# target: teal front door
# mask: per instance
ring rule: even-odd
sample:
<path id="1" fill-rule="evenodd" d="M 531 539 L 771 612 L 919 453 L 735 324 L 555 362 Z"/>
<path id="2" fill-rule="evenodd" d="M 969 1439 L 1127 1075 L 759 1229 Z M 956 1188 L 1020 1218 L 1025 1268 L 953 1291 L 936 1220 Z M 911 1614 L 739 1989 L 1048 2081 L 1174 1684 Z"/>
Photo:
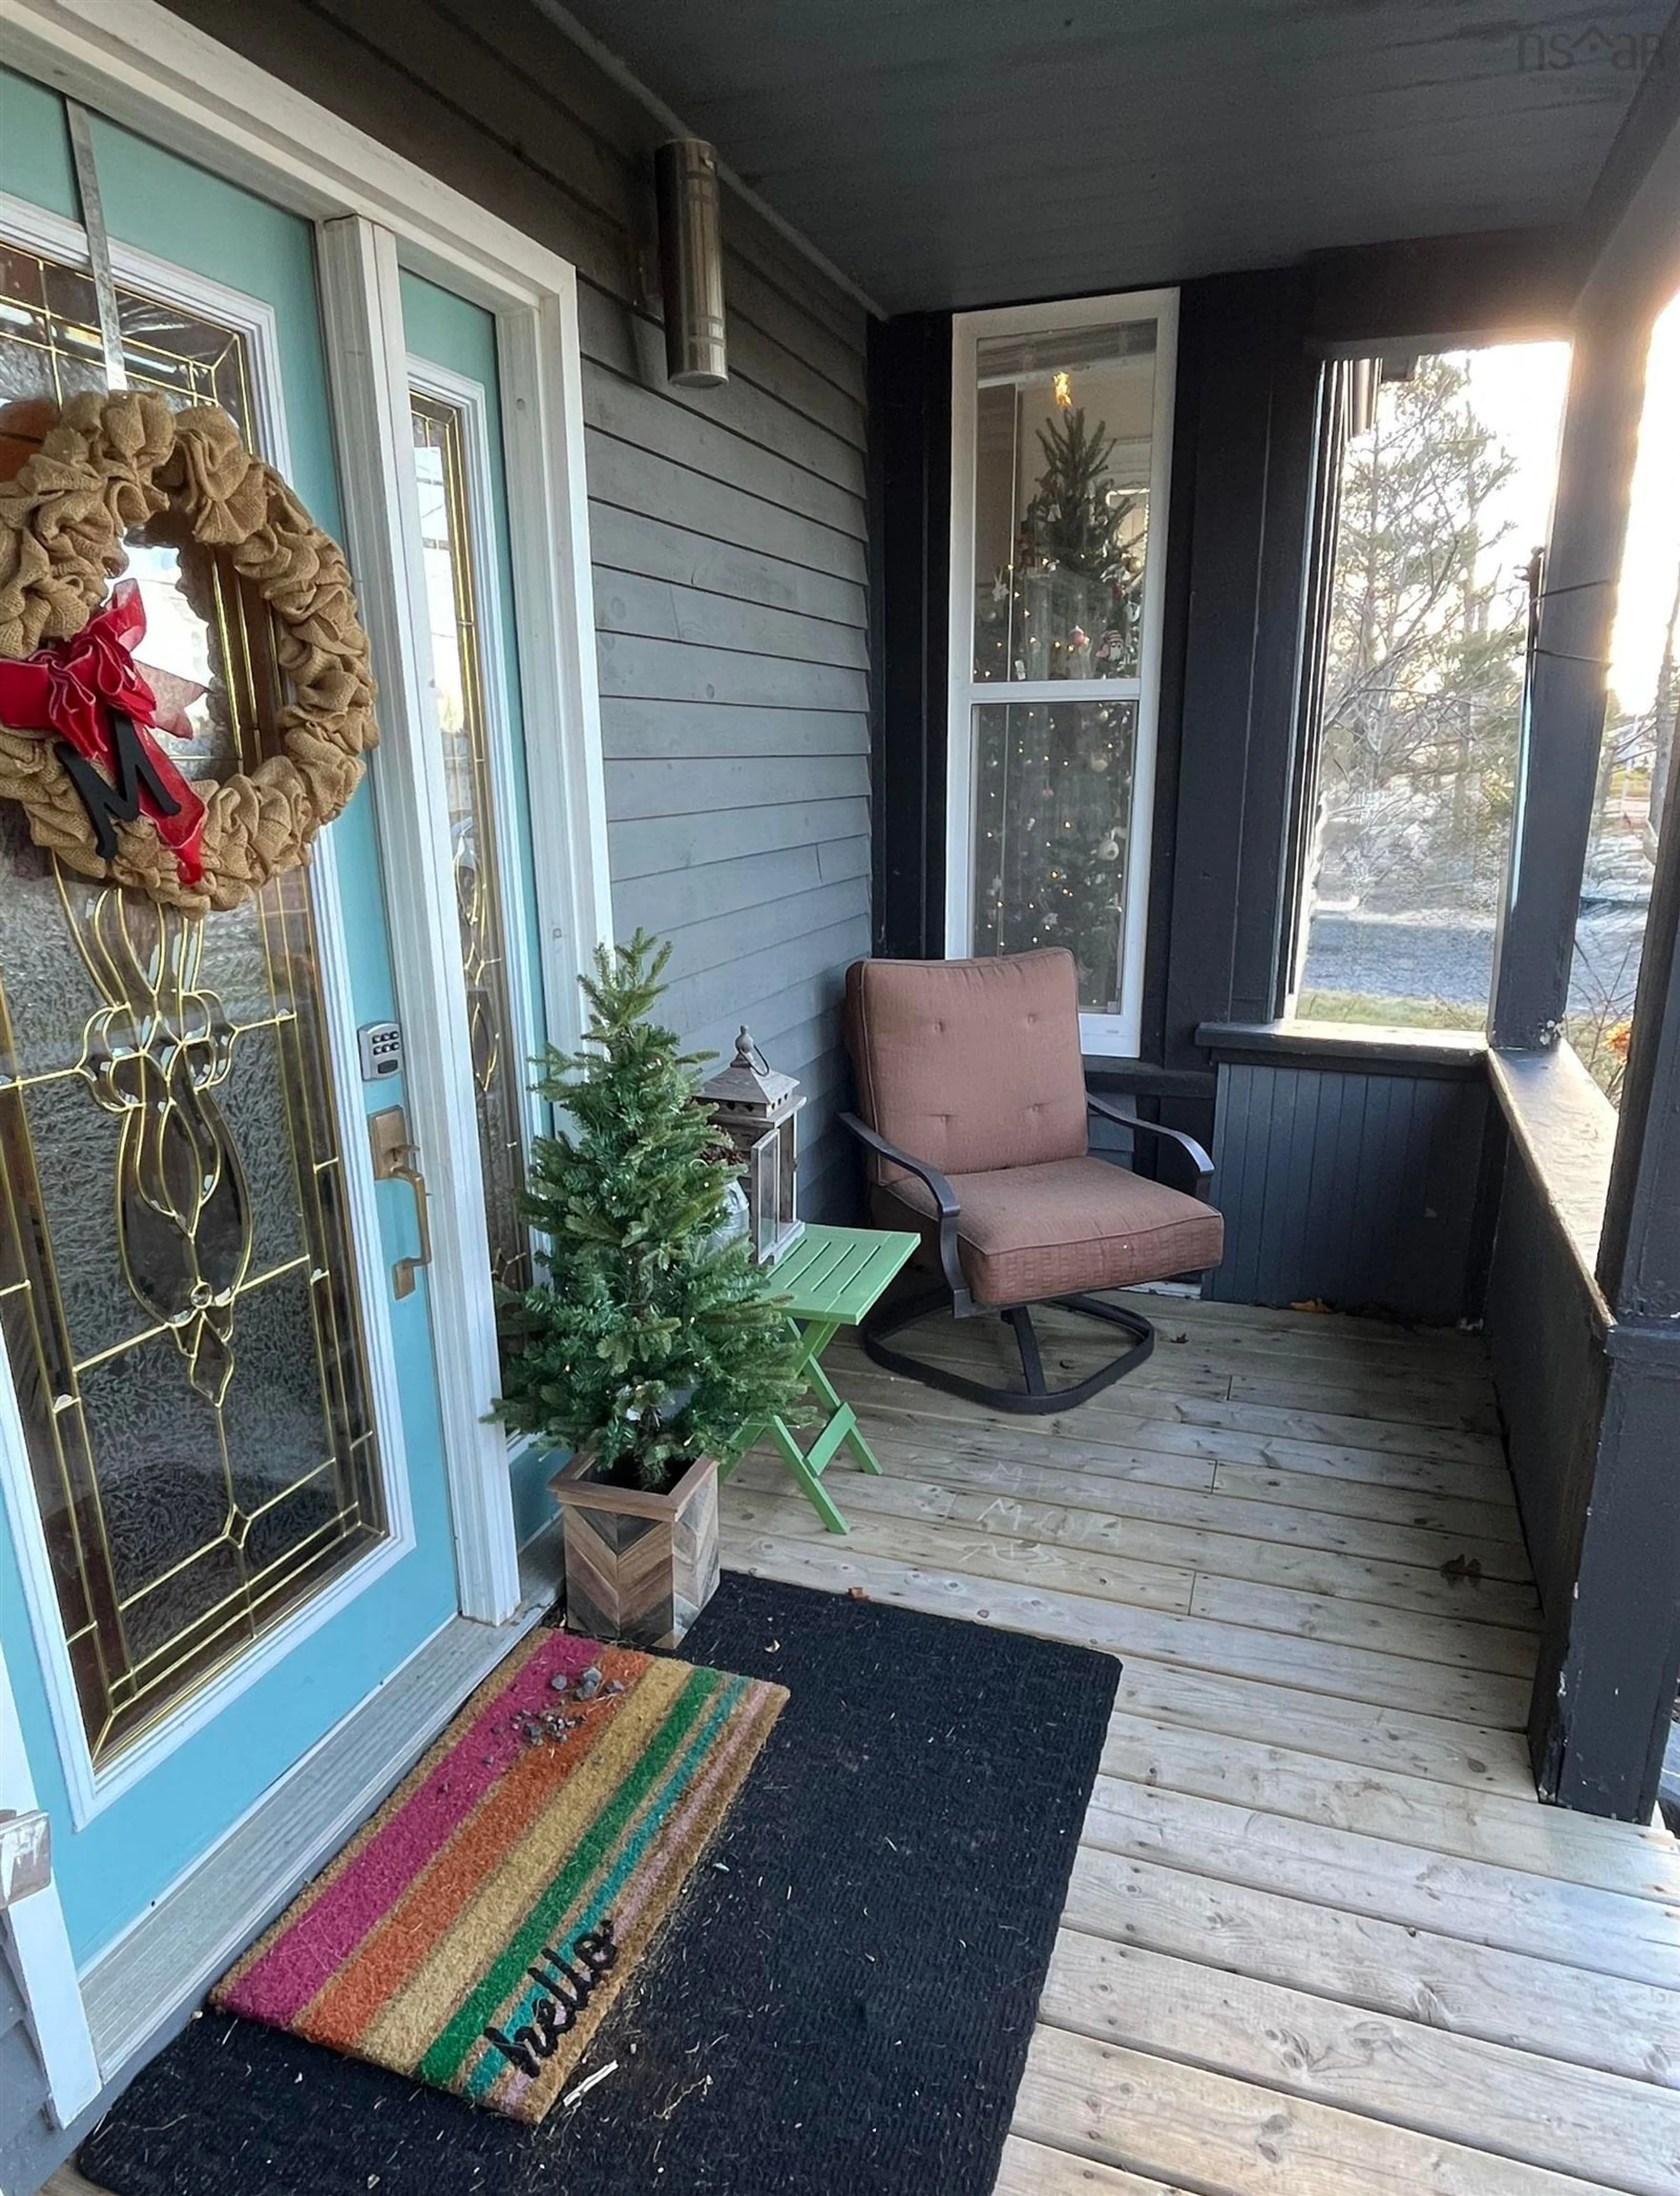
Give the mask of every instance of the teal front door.
<path id="1" fill-rule="evenodd" d="M 38 1792 L 55 1818 L 56 1880 L 78 1961 L 95 1956 L 352 1708 L 457 1612 L 459 1592 L 428 1280 L 411 1286 L 420 1240 L 413 1185 L 376 1177 L 367 1116 L 406 1105 L 436 1067 L 414 1041 L 388 1074 L 395 1009 L 390 946 L 413 881 L 382 875 L 375 826 L 376 774 L 325 836 L 317 857 L 237 910 L 189 919 L 72 876 L 32 844 L 19 810 L 0 809 L 0 1309 L 11 1376 L 0 1399 L 6 1503 L 0 1546 L 0 1631 Z M 96 117 L 92 128 L 131 385 L 225 407 L 329 532 L 344 538 L 314 235 L 310 224 Z M 38 84 L 0 75 L 0 396 L 62 398 L 106 380 L 63 103 Z M 187 715 L 176 756 L 189 777 L 225 776 L 273 751 L 280 690 L 264 621 L 209 557 L 160 531 L 130 546 L 147 620 L 141 664 L 178 682 Z"/>

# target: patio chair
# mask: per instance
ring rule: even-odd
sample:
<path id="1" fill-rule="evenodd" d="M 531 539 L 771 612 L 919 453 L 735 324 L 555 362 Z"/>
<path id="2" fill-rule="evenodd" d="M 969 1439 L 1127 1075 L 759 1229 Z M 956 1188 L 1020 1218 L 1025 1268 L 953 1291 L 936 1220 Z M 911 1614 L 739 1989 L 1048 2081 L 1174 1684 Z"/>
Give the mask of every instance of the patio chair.
<path id="1" fill-rule="evenodd" d="M 877 1225 L 919 1232 L 924 1245 L 918 1263 L 938 1276 L 932 1286 L 871 1313 L 860 1332 L 872 1361 L 944 1390 L 1004 1411 L 1041 1414 L 1082 1404 L 1141 1364 L 1153 1349 L 1154 1327 L 1142 1315 L 1094 1294 L 1202 1271 L 1218 1264 L 1223 1251 L 1223 1218 L 1208 1200 L 1213 1170 L 1208 1154 L 1187 1134 L 1136 1118 L 1084 1088 L 1075 962 L 1065 950 L 1045 950 L 1003 957 L 938 962 L 870 960 L 854 964 L 846 978 L 846 1032 L 862 1113 L 840 1117 L 865 1148 L 872 1216 Z M 1025 1385 L 1000 1388 L 888 1346 L 901 1331 L 944 1305 L 960 1320 L 996 1315 L 1014 1333 Z M 1106 1321 L 1134 1338 L 1121 1355 L 1073 1385 L 1048 1387 L 1029 1307 L 1048 1303 Z M 1139 1176 L 1088 1151 L 1088 1119 L 1093 1112 L 1179 1148 L 1195 1169 L 1193 1195 Z"/>

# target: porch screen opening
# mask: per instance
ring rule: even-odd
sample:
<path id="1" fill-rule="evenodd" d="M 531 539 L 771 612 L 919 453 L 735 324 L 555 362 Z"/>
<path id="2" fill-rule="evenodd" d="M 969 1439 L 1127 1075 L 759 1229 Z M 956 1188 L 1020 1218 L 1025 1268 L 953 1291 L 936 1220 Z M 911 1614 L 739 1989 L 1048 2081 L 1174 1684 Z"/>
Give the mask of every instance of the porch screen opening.
<path id="1" fill-rule="evenodd" d="M 372 1422 L 308 868 L 292 869 L 240 908 L 195 917 L 75 876 L 31 842 L 20 810 L 9 806 L 0 819 L 0 1320 L 89 1755 L 101 1765 L 388 1534 L 384 1487 Z M 276 750 L 282 690 L 265 608 L 161 519 L 127 546 L 147 618 L 141 666 L 160 700 L 181 712 L 165 742 L 188 778 L 221 777 Z M 64 396 L 104 383 L 92 282 L 83 273 L 33 252 L 0 246 L 0 396 Z M 124 291 L 119 311 L 130 382 L 179 403 L 220 402 L 259 448 L 247 338 L 196 311 Z"/>
<path id="2" fill-rule="evenodd" d="M 1633 1030 L 1634 1006 L 1660 836 L 1680 800 L 1680 305 L 1677 295 L 1657 320 L 1651 341 L 1608 667 L 1608 701 L 1591 835 L 1574 940 L 1567 1026 L 1568 1037 L 1613 1103 L 1619 1103 Z"/>
<path id="3" fill-rule="evenodd" d="M 1019 315 L 974 315 L 972 594 L 967 610 L 972 676 L 958 702 L 968 739 L 968 950 L 981 956 L 1065 945 L 1077 960 L 1081 1009 L 1088 1016 L 1122 1017 L 1129 1014 L 1127 940 L 1132 896 L 1144 888 L 1134 859 L 1134 828 L 1149 789 L 1140 786 L 1140 707 L 1154 673 L 1145 593 L 1152 575 L 1151 500 L 1156 454 L 1158 375 L 1169 374 L 1156 317 L 1126 318 L 1123 299 L 1109 301 L 1109 317 L 1082 324 L 1077 309 L 1019 332 Z M 985 332 L 1000 317 L 1010 332 Z"/>
<path id="4" fill-rule="evenodd" d="M 1569 354 L 1566 344 L 1499 345 L 1385 365 L 1368 420 L 1354 420 L 1342 445 L 1323 650 L 1316 813 L 1311 822 L 1296 1012 L 1309 1019 L 1479 1031 L 1487 1025 L 1494 939 L 1511 832 L 1527 624 L 1529 559 L 1547 535 Z"/>

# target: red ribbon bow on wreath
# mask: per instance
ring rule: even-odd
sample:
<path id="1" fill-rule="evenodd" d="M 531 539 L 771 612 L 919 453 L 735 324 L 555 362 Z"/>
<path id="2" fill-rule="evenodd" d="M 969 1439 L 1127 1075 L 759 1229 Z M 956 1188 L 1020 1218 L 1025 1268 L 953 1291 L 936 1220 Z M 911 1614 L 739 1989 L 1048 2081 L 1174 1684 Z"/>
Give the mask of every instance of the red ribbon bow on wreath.
<path id="1" fill-rule="evenodd" d="M 119 791 L 137 792 L 139 811 L 155 824 L 159 837 L 175 855 L 182 882 L 195 884 L 203 874 L 200 841 L 205 804 L 154 737 L 159 719 L 159 700 L 137 666 L 131 649 L 147 630 L 140 587 L 130 579 L 117 586 L 107 604 L 68 640 L 49 643 L 23 661 L 0 661 L 0 721 L 17 730 L 56 734 L 108 777 L 115 771 Z M 125 786 L 114 717 L 130 721 L 148 769 L 137 774 L 139 784 Z M 165 800 L 156 798 L 153 784 L 162 786 Z"/>

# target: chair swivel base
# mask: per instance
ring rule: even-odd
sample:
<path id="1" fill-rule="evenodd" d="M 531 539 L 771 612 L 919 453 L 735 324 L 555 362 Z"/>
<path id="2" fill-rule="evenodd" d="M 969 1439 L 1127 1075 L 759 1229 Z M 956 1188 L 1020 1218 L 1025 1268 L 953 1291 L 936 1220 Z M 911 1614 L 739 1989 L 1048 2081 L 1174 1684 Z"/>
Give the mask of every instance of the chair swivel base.
<path id="1" fill-rule="evenodd" d="M 1077 1407 L 1140 1366 L 1152 1352 L 1156 1338 L 1153 1325 L 1141 1315 L 1088 1295 L 1077 1294 L 1046 1300 L 1058 1307 L 1104 1320 L 1136 1337 L 1131 1347 L 1081 1382 L 1056 1389 L 1047 1385 L 1037 1337 L 1027 1306 L 1002 1307 L 997 1315 L 1014 1334 L 1021 1361 L 1024 1388 L 999 1388 L 887 1347 L 890 1338 L 951 1302 L 945 1290 L 933 1290 L 868 1317 L 859 1330 L 863 1349 L 874 1363 L 949 1393 L 1007 1413 L 1041 1415 Z"/>

